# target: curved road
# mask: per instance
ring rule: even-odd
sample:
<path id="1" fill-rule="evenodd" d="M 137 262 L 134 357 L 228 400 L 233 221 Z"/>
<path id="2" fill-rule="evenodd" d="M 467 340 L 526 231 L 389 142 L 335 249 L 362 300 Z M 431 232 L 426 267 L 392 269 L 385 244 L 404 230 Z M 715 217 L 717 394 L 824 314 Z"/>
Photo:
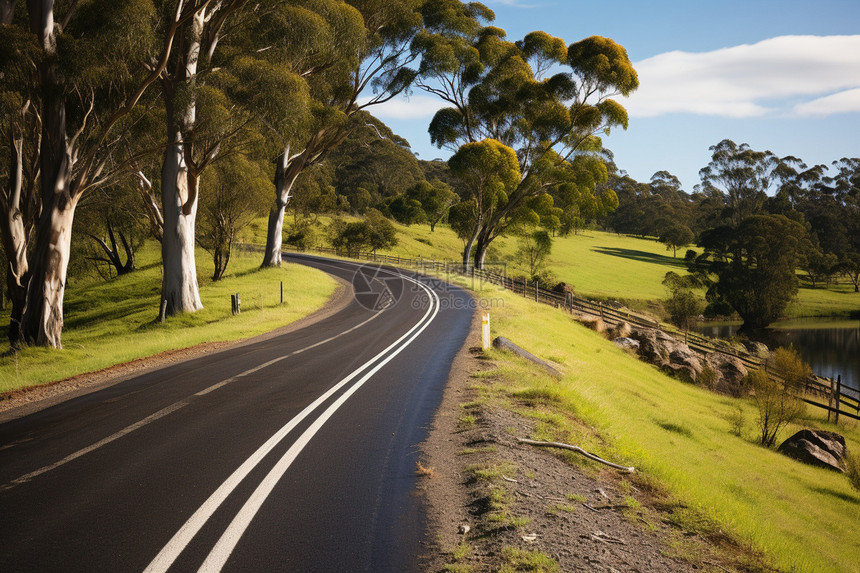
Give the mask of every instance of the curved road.
<path id="1" fill-rule="evenodd" d="M 353 282 L 357 295 L 345 309 L 304 329 L 163 368 L 0 425 L 0 570 L 9 571 L 223 571 L 377 572 L 418 570 L 424 520 L 416 488 L 417 445 L 424 439 L 456 353 L 463 344 L 471 323 L 471 299 L 464 291 L 436 281 L 377 267 L 304 256 L 290 258 Z"/>

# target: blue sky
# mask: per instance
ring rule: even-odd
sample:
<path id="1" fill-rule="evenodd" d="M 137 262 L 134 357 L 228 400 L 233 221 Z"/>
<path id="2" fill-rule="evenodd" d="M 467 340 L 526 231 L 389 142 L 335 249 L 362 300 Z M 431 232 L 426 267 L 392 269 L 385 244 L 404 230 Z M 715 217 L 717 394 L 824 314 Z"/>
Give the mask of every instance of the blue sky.
<path id="1" fill-rule="evenodd" d="M 640 76 L 640 89 L 629 98 L 618 98 L 631 114 L 628 131 L 615 130 L 603 143 L 614 152 L 617 165 L 639 181 L 648 181 L 654 172 L 665 169 L 679 177 L 688 192 L 699 182 L 698 172 L 710 159 L 709 147 L 726 138 L 783 156 L 795 155 L 809 164 L 829 163 L 842 157 L 860 157 L 860 0 L 757 0 L 735 1 L 666 0 L 634 1 L 491 0 L 483 2 L 496 13 L 495 25 L 507 30 L 509 40 L 519 39 L 532 30 L 542 30 L 564 39 L 569 44 L 592 35 L 608 36 L 625 47 Z M 396 132 L 407 138 L 421 159 L 446 158 L 449 153 L 431 146 L 426 127 L 439 104 L 416 90 L 409 99 L 370 109 Z"/>

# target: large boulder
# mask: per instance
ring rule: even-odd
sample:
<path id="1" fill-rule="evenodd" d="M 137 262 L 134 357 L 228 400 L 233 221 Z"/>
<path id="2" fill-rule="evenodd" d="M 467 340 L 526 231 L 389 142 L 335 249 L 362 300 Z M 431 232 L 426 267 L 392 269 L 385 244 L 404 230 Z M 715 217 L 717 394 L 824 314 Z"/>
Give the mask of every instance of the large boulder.
<path id="1" fill-rule="evenodd" d="M 703 369 L 703 365 L 699 355 L 685 344 L 681 343 L 675 345 L 669 356 L 670 365 L 679 367 L 688 375 L 684 378 L 689 378 L 689 381 L 694 382 L 697 380 Z"/>
<path id="2" fill-rule="evenodd" d="M 669 355 L 671 350 L 666 347 L 667 339 L 667 335 L 660 330 L 644 328 L 632 331 L 629 337 L 639 342 L 639 356 L 646 361 L 661 367 L 665 366 L 669 364 Z"/>
<path id="3" fill-rule="evenodd" d="M 844 437 L 838 433 L 816 430 L 803 429 L 786 440 L 779 446 L 778 451 L 792 458 L 807 464 L 825 468 L 844 473 L 846 471 L 845 458 L 846 449 Z"/>
<path id="4" fill-rule="evenodd" d="M 740 396 L 743 394 L 744 386 L 743 382 L 748 374 L 748 370 L 744 365 L 741 360 L 734 356 L 718 352 L 710 354 L 707 358 L 707 364 L 717 375 L 717 381 L 714 388 L 719 392 L 735 396 Z"/>
<path id="5" fill-rule="evenodd" d="M 769 356 L 769 350 L 768 346 L 763 343 L 755 341 L 744 341 L 744 346 L 749 353 L 760 358 L 765 358 Z"/>

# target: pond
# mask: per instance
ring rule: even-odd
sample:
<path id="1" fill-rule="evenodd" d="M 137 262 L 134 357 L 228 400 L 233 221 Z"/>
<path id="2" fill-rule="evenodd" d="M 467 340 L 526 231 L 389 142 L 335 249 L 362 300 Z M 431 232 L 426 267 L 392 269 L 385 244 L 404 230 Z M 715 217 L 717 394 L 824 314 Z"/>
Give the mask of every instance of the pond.
<path id="1" fill-rule="evenodd" d="M 792 346 L 817 375 L 834 379 L 841 374 L 843 384 L 860 390 L 860 320 L 795 319 L 774 324 L 756 338 L 771 348 Z M 740 323 L 701 323 L 693 329 L 710 337 L 731 338 L 739 330 Z"/>

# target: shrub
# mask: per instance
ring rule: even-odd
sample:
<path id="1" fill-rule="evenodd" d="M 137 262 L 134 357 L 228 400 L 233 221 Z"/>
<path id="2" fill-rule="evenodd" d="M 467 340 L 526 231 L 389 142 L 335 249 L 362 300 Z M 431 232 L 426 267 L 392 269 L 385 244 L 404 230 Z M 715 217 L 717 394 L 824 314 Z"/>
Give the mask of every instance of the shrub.
<path id="1" fill-rule="evenodd" d="M 779 431 L 788 424 L 793 422 L 803 414 L 806 406 L 798 396 L 802 391 L 803 385 L 811 369 L 801 360 L 793 349 L 777 349 L 772 355 L 770 365 L 782 379 L 772 378 L 762 371 L 755 371 L 748 376 L 748 380 L 754 391 L 759 414 L 760 443 L 767 447 L 773 447 Z"/>

